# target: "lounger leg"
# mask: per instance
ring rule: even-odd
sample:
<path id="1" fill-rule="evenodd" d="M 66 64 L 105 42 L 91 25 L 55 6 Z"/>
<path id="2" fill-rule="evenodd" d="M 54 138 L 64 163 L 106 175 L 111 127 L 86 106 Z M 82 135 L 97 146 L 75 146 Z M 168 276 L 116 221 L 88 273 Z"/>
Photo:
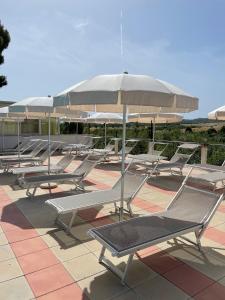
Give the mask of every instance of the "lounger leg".
<path id="1" fill-rule="evenodd" d="M 73 211 L 72 214 L 68 227 L 67 232 L 70 232 L 75 218 L 77 212 L 75 211 Z"/>
<path id="2" fill-rule="evenodd" d="M 133 213 L 130 203 L 127 203 L 127 208 L 129 212 L 131 217 L 133 217 Z"/>
<path id="3" fill-rule="evenodd" d="M 128 260 L 124 271 L 123 275 L 121 279 L 121 283 L 124 285 L 125 284 L 125 280 L 128 272 L 128 269 L 130 265 L 132 262 L 134 254 L 130 254 L 128 258 Z"/>
<path id="4" fill-rule="evenodd" d="M 34 187 L 32 195 L 32 197 L 34 197 L 37 189 L 37 187 Z"/>
<path id="5" fill-rule="evenodd" d="M 201 241 L 200 240 L 200 236 L 199 232 L 196 231 L 195 233 L 196 239 L 197 244 L 199 251 L 202 251 Z"/>
<path id="6" fill-rule="evenodd" d="M 104 257 L 105 251 L 106 249 L 103 245 L 99 258 L 99 263 L 101 263 Z"/>

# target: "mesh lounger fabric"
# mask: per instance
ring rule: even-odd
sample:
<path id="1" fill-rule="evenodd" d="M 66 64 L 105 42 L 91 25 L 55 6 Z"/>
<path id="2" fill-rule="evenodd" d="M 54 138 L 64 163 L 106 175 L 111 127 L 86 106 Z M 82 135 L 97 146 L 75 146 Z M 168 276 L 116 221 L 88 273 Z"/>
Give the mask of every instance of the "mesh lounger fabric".
<path id="1" fill-rule="evenodd" d="M 213 193 L 209 193 L 185 186 L 182 191 L 173 201 L 169 207 L 168 210 L 148 216 L 140 217 L 132 219 L 122 222 L 108 225 L 93 229 L 91 231 L 102 239 L 118 252 L 126 250 L 130 248 L 139 246 L 146 243 L 174 234 L 179 234 L 180 231 L 191 229 L 197 226 L 201 226 L 207 218 L 219 200 L 219 196 Z"/>
<path id="2" fill-rule="evenodd" d="M 58 212 L 59 213 L 65 213 L 94 206 L 96 206 L 101 205 L 121 200 L 120 199 L 120 193 L 117 192 L 110 189 L 111 190 L 97 191 L 78 195 L 74 195 L 50 200 L 47 200 L 46 203 L 47 204 L 55 208 Z"/>
<path id="3" fill-rule="evenodd" d="M 121 177 L 117 182 L 112 189 L 100 191 L 96 191 L 79 195 L 75 195 L 59 198 L 46 201 L 47 204 L 54 207 L 59 213 L 64 213 L 72 211 L 86 208 L 94 206 L 103 205 L 109 203 L 114 203 L 120 201 L 121 197 Z M 146 175 L 137 175 L 127 171 L 124 177 L 124 201 L 130 200 L 134 194 L 143 184 L 146 178 Z"/>
<path id="4" fill-rule="evenodd" d="M 113 248 L 118 252 L 121 252 L 134 247 L 147 243 L 147 242 L 156 240 L 160 238 L 165 237 L 174 233 L 180 233 L 178 232 L 200 225 L 197 223 L 191 222 L 168 218 L 165 216 L 159 216 L 148 216 L 130 219 L 131 220 L 113 224 L 109 226 L 104 226 L 96 229 L 92 229 L 92 232 L 96 234 L 105 241 Z"/>
<path id="5" fill-rule="evenodd" d="M 194 177 L 191 177 L 196 179 L 196 178 L 200 180 L 209 182 L 213 183 L 217 183 L 217 182 L 225 180 L 225 172 L 220 172 L 216 171 L 214 172 L 210 172 L 206 174 L 201 174 L 193 176 Z"/>
<path id="6" fill-rule="evenodd" d="M 12 170 L 12 173 L 17 175 L 27 173 L 25 174 L 31 173 L 35 173 L 48 172 L 48 166 L 33 166 L 35 167 L 18 168 Z M 61 167 L 55 166 L 56 165 L 51 165 L 50 167 L 50 171 L 53 172 L 57 172 L 61 170 Z"/>

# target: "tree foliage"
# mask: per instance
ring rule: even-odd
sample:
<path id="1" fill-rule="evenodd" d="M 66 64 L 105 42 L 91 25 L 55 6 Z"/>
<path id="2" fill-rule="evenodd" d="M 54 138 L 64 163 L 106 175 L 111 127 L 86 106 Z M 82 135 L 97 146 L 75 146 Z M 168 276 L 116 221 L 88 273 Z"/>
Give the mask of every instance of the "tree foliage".
<path id="1" fill-rule="evenodd" d="M 10 42 L 10 37 L 9 33 L 0 22 L 0 64 L 2 64 L 4 63 L 4 59 L 3 52 L 8 46 Z M 5 76 L 4 75 L 0 75 L 0 87 L 7 85 L 7 80 Z"/>

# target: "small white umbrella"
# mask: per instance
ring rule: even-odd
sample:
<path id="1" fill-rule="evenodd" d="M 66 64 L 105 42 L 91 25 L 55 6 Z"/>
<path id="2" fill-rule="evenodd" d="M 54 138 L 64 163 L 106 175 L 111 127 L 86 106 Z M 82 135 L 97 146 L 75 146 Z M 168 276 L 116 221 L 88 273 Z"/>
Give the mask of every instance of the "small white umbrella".
<path id="1" fill-rule="evenodd" d="M 123 122 L 123 118 L 122 114 L 117 113 L 99 112 L 94 112 L 93 114 L 92 112 L 88 118 L 86 118 L 87 123 L 97 123 L 104 124 L 104 138 L 105 148 L 107 144 L 107 124 L 122 124 Z"/>
<path id="2" fill-rule="evenodd" d="M 51 117 L 59 117 L 68 114 L 69 116 L 70 112 L 67 108 L 54 108 L 53 105 L 53 98 L 49 96 L 50 97 L 32 97 L 26 98 L 13 104 L 9 107 L 9 112 L 10 112 L 17 115 L 23 117 L 21 116 L 36 118 L 48 118 L 48 149 L 49 153 L 48 158 L 48 170 L 50 173 L 50 167 L 51 139 Z M 77 115 L 79 115 L 79 112 L 77 112 L 76 111 Z M 75 112 L 72 114 L 75 115 Z"/>
<path id="3" fill-rule="evenodd" d="M 218 108 L 209 113 L 208 114 L 208 118 L 210 119 L 221 120 L 225 120 L 225 106 L 222 106 Z"/>
<path id="4" fill-rule="evenodd" d="M 5 121 L 16 121 L 17 123 L 17 134 L 18 152 L 18 156 L 20 156 L 20 137 L 21 127 L 20 129 L 21 122 L 25 119 L 20 117 L 9 113 L 9 107 L 1 107 L 0 110 L 0 118 L 2 122 L 2 149 L 4 149 L 4 127 Z"/>
<path id="5" fill-rule="evenodd" d="M 198 109 L 198 98 L 191 96 L 179 88 L 166 82 L 154 78 L 149 76 L 141 75 L 133 75 L 125 73 L 126 74 L 102 75 L 96 76 L 89 80 L 79 83 L 74 87 L 72 87 L 54 97 L 54 106 L 58 107 L 62 107 L 68 106 L 72 109 L 77 109 L 82 110 L 82 107 L 87 106 L 92 106 L 92 109 L 87 108 L 84 110 L 91 110 L 99 112 L 123 112 L 123 127 L 122 150 L 122 162 L 121 173 L 122 177 L 121 186 L 121 199 L 120 220 L 123 212 L 124 182 L 123 178 L 125 170 L 125 147 L 127 106 L 129 109 L 129 113 L 163 112 L 189 112 Z"/>
<path id="6" fill-rule="evenodd" d="M 182 121 L 183 117 L 182 115 L 173 113 L 143 113 L 141 114 L 129 114 L 128 118 L 129 122 L 148 123 L 153 123 L 153 143 L 155 139 L 155 124 L 161 124 L 174 123 L 178 123 Z"/>

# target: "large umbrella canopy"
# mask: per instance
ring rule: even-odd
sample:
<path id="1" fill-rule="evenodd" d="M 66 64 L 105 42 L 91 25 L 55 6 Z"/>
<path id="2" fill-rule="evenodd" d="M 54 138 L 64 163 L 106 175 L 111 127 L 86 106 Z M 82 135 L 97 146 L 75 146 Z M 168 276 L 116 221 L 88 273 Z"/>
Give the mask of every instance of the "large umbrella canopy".
<path id="1" fill-rule="evenodd" d="M 98 112 L 123 112 L 123 127 L 122 150 L 122 161 L 121 172 L 122 176 L 121 185 L 121 196 L 120 219 L 122 218 L 123 210 L 124 186 L 124 182 L 123 178 L 125 173 L 125 147 L 126 129 L 127 107 L 129 113 L 163 112 L 189 112 L 198 109 L 198 98 L 192 96 L 175 86 L 168 83 L 149 76 L 141 75 L 133 75 L 123 73 L 125 74 L 105 75 L 96 76 L 91 79 L 79 83 L 74 87 L 68 88 L 66 91 L 59 94 L 54 97 L 54 106 L 59 107 L 69 107 L 72 109 L 78 109 L 82 110 L 82 106 L 89 106 L 86 110 L 92 110 Z M 93 107 L 90 109 L 90 105 Z"/>
<path id="2" fill-rule="evenodd" d="M 92 110 L 100 112 L 122 112 L 123 110 L 122 105 L 129 105 L 129 112 L 139 113 L 150 112 L 187 112 L 195 110 L 198 108 L 198 99 L 188 94 L 179 88 L 166 82 L 154 78 L 149 76 L 142 75 L 120 74 L 114 75 L 100 75 L 88 80 L 79 83 L 54 97 L 54 106 L 68 106 L 78 109 L 79 105 L 93 105 Z"/>
<path id="3" fill-rule="evenodd" d="M 221 120 L 225 120 L 225 106 L 222 106 L 218 108 L 209 113 L 208 114 L 208 118 L 210 119 Z"/>

